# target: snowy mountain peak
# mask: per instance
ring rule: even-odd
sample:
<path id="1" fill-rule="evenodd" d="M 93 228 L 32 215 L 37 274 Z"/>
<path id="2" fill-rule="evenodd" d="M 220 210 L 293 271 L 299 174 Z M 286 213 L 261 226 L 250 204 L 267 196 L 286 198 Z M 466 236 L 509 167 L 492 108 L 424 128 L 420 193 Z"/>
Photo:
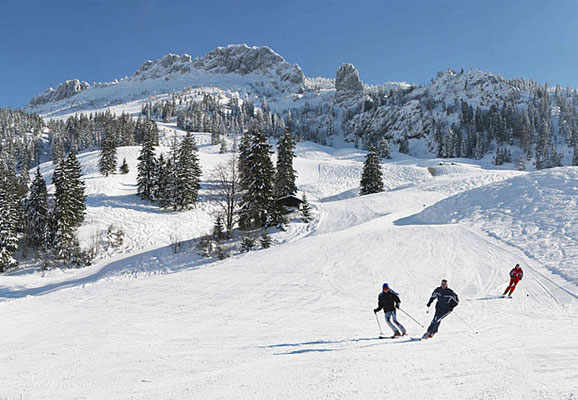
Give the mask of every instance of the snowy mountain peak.
<path id="1" fill-rule="evenodd" d="M 61 112 L 87 109 L 142 98 L 154 93 L 164 93 L 189 87 L 214 86 L 225 90 L 251 92 L 258 96 L 274 93 L 300 93 L 305 85 L 305 76 L 299 65 L 288 63 L 285 59 L 268 47 L 250 47 L 245 44 L 236 44 L 216 48 L 202 57 L 193 59 L 189 54 L 178 55 L 170 53 L 154 61 L 148 60 L 129 78 L 118 81 L 96 84 L 92 86 L 76 79 L 62 83 L 56 89 L 50 88 L 43 93 L 33 98 L 28 106 L 28 110 L 47 114 L 57 109 Z M 82 92 L 81 96 L 74 96 Z"/>
<path id="2" fill-rule="evenodd" d="M 185 73 L 190 72 L 191 68 L 192 57 L 188 54 L 178 55 L 170 53 L 155 61 L 148 60 L 133 74 L 133 78 L 137 78 L 141 80 L 159 78 L 174 73 Z"/>
<path id="3" fill-rule="evenodd" d="M 505 80 L 499 75 L 475 69 L 461 71 L 456 73 L 451 68 L 445 71 L 440 71 L 427 87 L 429 94 L 433 96 L 435 100 L 441 100 L 454 101 L 455 99 L 462 100 L 472 104 L 484 107 L 488 107 L 494 104 L 501 103 L 507 99 L 512 99 L 519 96 L 519 90 L 514 87 Z"/>
<path id="4" fill-rule="evenodd" d="M 261 74 L 267 76 L 273 77 L 277 75 L 281 81 L 286 81 L 298 85 L 304 84 L 305 80 L 304 74 L 300 67 L 296 64 L 289 64 L 284 58 L 267 46 L 258 47 L 256 46 L 250 47 L 245 44 L 237 44 L 216 48 L 202 57 L 193 61 L 193 67 L 215 73 L 237 73 L 241 75 L 253 74 Z"/>
<path id="5" fill-rule="evenodd" d="M 194 70 L 209 72 L 215 74 L 236 74 L 243 75 L 256 74 L 297 85 L 304 85 L 305 77 L 301 69 L 297 64 L 291 65 L 281 56 L 268 47 L 250 47 L 245 44 L 236 44 L 216 48 L 202 57 L 193 59 L 187 53 L 181 56 L 170 53 L 155 61 L 148 60 L 136 71 L 132 78 L 138 78 L 139 80 L 156 79 L 176 73 L 181 74 L 189 73 Z"/>

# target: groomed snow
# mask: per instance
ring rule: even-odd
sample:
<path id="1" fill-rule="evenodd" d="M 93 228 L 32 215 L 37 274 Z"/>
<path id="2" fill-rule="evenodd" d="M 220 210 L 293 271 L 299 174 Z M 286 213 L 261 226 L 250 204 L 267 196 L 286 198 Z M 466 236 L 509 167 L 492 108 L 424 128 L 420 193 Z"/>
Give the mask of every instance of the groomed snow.
<path id="1" fill-rule="evenodd" d="M 95 225 L 121 224 L 129 238 L 123 254 L 112 253 L 84 270 L 40 272 L 25 270 L 0 277 L 0 312 L 2 316 L 0 397 L 10 399 L 64 398 L 149 399 L 340 399 L 396 398 L 405 399 L 574 399 L 578 394 L 577 285 L 566 280 L 572 268 L 554 270 L 542 254 L 563 251 L 572 258 L 569 248 L 576 248 L 576 169 L 565 168 L 532 174 L 482 168 L 478 165 L 439 166 L 437 160 L 414 160 L 397 155 L 383 166 L 388 192 L 361 197 L 356 195 L 364 152 L 301 143 L 295 163 L 299 187 L 309 195 L 314 209 L 314 221 L 308 226 L 296 224 L 286 233 L 277 233 L 272 248 L 209 263 L 189 249 L 175 256 L 167 245 L 167 236 L 175 226 L 185 240 L 210 227 L 210 205 L 203 203 L 185 214 L 160 210 L 136 198 L 135 176 L 138 148 L 121 148 L 118 161 L 126 156 L 132 173 L 105 178 L 97 175 L 95 152 L 80 154 L 89 195 L 87 221 L 81 230 L 84 244 Z M 425 304 L 441 278 L 447 278 L 462 300 L 455 313 L 444 319 L 437 337 L 429 341 L 379 340 L 373 311 L 382 282 L 389 282 L 402 298 L 402 308 L 423 324 L 430 323 Z M 514 263 L 520 263 L 527 274 L 510 299 L 499 298 L 509 280 L 507 275 Z M 204 144 L 200 146 L 204 185 L 211 167 L 227 158 Z M 399 319 L 414 337 L 425 331 L 401 312 Z M 509 212 L 503 220 L 494 216 L 498 194 Z M 523 233 L 529 223 L 537 224 L 545 236 Z M 523 206 L 538 208 L 531 212 L 514 211 Z M 45 165 L 42 170 L 48 177 L 51 166 Z M 475 219 L 464 218 L 473 209 Z M 389 332 L 380 314 L 383 330 Z"/>

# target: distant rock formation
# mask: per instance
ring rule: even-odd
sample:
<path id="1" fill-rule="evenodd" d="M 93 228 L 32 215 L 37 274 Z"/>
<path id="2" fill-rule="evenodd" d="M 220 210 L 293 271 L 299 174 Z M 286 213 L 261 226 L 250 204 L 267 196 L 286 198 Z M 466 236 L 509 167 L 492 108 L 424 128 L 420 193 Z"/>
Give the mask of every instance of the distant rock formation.
<path id="1" fill-rule="evenodd" d="M 230 45 L 226 47 L 219 47 L 202 57 L 193 61 L 193 67 L 215 73 L 237 73 L 241 75 L 245 75 L 254 73 L 272 77 L 276 75 L 283 81 L 287 81 L 293 84 L 302 85 L 305 81 L 305 77 L 300 67 L 296 64 L 292 65 L 286 62 L 284 58 L 270 48 L 265 46 L 261 47 L 250 47 L 245 44 L 240 45 Z"/>
<path id="2" fill-rule="evenodd" d="M 348 63 L 345 63 L 341 65 L 337 71 L 335 85 L 336 86 L 335 101 L 340 102 L 347 99 L 363 95 L 364 91 L 363 83 L 361 81 L 359 77 L 359 73 L 353 65 Z"/>
<path id="3" fill-rule="evenodd" d="M 73 96 L 78 93 L 86 89 L 90 88 L 90 84 L 86 82 L 76 79 L 72 80 L 68 80 L 58 85 L 56 89 L 54 89 L 51 87 L 41 94 L 34 97 L 30 102 L 31 106 L 43 104 L 60 100 Z"/>

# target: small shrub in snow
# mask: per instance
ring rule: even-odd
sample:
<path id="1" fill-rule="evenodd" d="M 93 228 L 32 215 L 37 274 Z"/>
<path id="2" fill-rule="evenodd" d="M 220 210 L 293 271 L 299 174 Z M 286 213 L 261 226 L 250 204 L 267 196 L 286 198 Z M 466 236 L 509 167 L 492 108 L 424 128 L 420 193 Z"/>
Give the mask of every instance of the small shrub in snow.
<path id="1" fill-rule="evenodd" d="M 240 251 L 242 252 L 246 252 L 250 251 L 254 249 L 256 245 L 256 242 L 254 238 L 247 236 L 245 236 L 242 241 L 241 244 Z"/>
<path id="2" fill-rule="evenodd" d="M 272 243 L 271 237 L 270 236 L 266 230 L 261 236 L 260 242 L 261 246 L 261 247 L 265 249 L 270 247 Z"/>

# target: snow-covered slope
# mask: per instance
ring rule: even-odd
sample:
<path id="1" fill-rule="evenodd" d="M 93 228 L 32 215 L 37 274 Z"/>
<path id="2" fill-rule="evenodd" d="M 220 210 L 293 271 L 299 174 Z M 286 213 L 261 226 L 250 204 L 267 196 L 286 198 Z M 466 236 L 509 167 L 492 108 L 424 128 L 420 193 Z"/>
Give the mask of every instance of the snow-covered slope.
<path id="1" fill-rule="evenodd" d="M 315 211 L 312 224 L 276 236 L 274 247 L 210 263 L 197 256 L 193 248 L 174 255 L 166 241 L 171 226 L 177 226 L 186 240 L 208 224 L 209 207 L 202 204 L 195 210 L 175 215 L 136 200 L 134 175 L 105 177 L 95 174 L 95 153 L 80 154 L 89 195 L 87 227 L 118 221 L 133 242 L 126 254 L 113 255 L 83 270 L 40 273 L 24 270 L 0 277 L 0 309 L 3 316 L 0 392 L 6 398 L 177 398 L 301 399 L 306 398 L 378 398 L 385 393 L 406 399 L 573 399 L 578 393 L 578 358 L 576 285 L 551 270 L 539 255 L 513 245 L 522 235 L 523 218 L 537 223 L 551 236 L 534 238 L 553 253 L 576 247 L 575 224 L 570 203 L 575 200 L 575 170 L 566 168 L 533 174 L 484 168 L 484 164 L 439 165 L 438 161 L 414 159 L 397 153 L 383 167 L 388 191 L 359 198 L 356 194 L 364 152 L 350 149 L 338 150 L 306 142 L 298 145 L 296 164 L 299 188 L 308 193 Z M 456 311 L 444 320 L 437 336 L 430 341 L 380 340 L 373 310 L 382 282 L 389 282 L 402 298 L 402 309 L 425 325 L 432 316 L 425 313 L 425 303 L 441 278 L 447 278 L 462 300 Z M 211 168 L 224 158 L 198 134 L 205 185 Z M 516 262 L 527 272 L 511 300 L 499 298 L 508 281 L 507 273 Z M 469 210 L 499 229 L 492 236 L 459 217 Z M 413 336 L 421 335 L 424 329 L 400 312 L 399 318 Z M 511 211 L 506 220 L 495 217 L 498 193 Z M 134 171 L 136 148 L 122 148 L 121 153 Z M 514 209 L 523 203 L 537 208 L 535 219 Z M 427 215 L 436 215 L 435 225 L 425 224 Z M 564 237 L 561 230 L 548 228 L 565 222 Z M 510 237 L 499 236 L 513 226 Z M 48 178 L 51 166 L 42 166 Z M 456 221 L 447 219 L 456 210 Z"/>
<path id="2" fill-rule="evenodd" d="M 529 256 L 536 259 L 553 271 L 562 275 L 572 282 L 578 282 L 578 197 L 578 168 L 569 167 L 531 173 L 515 177 L 502 182 L 478 188 L 446 199 L 405 220 L 404 223 L 438 224 L 461 223 L 477 227 L 522 250 Z"/>

